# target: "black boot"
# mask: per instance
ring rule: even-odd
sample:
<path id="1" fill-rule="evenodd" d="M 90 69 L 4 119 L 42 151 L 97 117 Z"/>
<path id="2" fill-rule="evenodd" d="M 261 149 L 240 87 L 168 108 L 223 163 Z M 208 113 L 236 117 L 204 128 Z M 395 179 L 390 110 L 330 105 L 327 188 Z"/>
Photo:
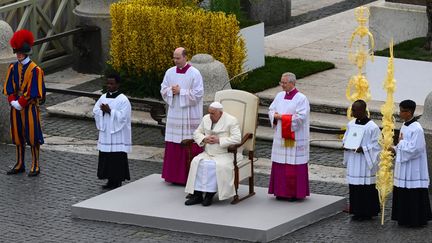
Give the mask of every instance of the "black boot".
<path id="1" fill-rule="evenodd" d="M 31 170 L 28 174 L 28 177 L 34 177 L 39 175 L 40 173 L 40 169 L 38 169 L 40 168 L 36 169 L 32 171 Z"/>
<path id="2" fill-rule="evenodd" d="M 21 173 L 25 172 L 25 168 L 23 167 L 22 167 L 18 169 L 16 169 L 15 167 L 11 169 L 6 172 L 7 175 L 12 175 Z"/>
<path id="3" fill-rule="evenodd" d="M 205 206 L 210 206 L 212 203 L 213 196 L 217 193 L 211 193 L 207 192 L 203 201 L 202 200 L 202 205 Z"/>
<path id="4" fill-rule="evenodd" d="M 194 191 L 194 193 L 186 202 L 185 200 L 185 205 L 189 206 L 192 205 L 198 204 L 202 202 L 203 200 L 202 192 L 200 191 Z"/>
<path id="5" fill-rule="evenodd" d="M 24 158 L 25 156 L 25 146 L 21 145 L 16 145 L 16 164 L 11 169 L 6 172 L 7 175 L 13 175 L 25 172 Z"/>

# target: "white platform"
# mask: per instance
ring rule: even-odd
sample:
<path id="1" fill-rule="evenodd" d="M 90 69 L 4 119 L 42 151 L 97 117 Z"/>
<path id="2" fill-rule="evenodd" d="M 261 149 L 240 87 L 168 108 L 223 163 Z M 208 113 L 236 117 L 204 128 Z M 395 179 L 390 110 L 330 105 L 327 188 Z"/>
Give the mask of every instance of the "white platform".
<path id="1" fill-rule="evenodd" d="M 305 200 L 296 202 L 278 201 L 272 196 L 267 194 L 267 188 L 255 187 L 256 195 L 236 205 L 231 205 L 229 201 L 215 201 L 209 208 L 201 205 L 184 206 L 185 197 L 184 188 L 166 183 L 162 180 L 159 174 L 153 174 L 119 188 L 89 199 L 72 206 L 72 215 L 78 218 L 127 224 L 171 230 L 253 241 L 266 242 L 272 240 L 342 211 L 345 205 L 345 198 L 341 197 L 313 194 Z M 242 185 L 241 192 L 245 192 L 247 187 Z"/>

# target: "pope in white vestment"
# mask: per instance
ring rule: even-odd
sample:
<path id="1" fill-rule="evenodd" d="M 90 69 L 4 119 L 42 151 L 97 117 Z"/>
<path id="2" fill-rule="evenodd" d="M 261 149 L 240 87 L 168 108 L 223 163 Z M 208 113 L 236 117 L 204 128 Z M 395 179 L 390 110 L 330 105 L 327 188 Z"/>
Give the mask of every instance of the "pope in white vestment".
<path id="1" fill-rule="evenodd" d="M 378 142 L 381 133 L 379 128 L 376 123 L 368 118 L 366 112 L 366 103 L 362 100 L 356 100 L 352 106 L 352 114 L 355 118 L 348 123 L 343 142 L 346 145 L 349 133 L 356 128 L 357 132 L 363 130 L 361 141 L 355 150 L 349 149 L 345 149 L 343 162 L 347 167 L 347 179 L 349 186 L 350 214 L 353 214 L 353 220 L 359 220 L 370 219 L 374 216 L 377 216 L 380 208 L 378 193 L 376 186 L 376 175 L 378 168 L 378 156 L 381 148 Z"/>
<path id="2" fill-rule="evenodd" d="M 392 220 L 396 220 L 401 225 L 415 227 L 426 225 L 432 218 L 428 188 L 430 181 L 429 177 L 425 138 L 423 129 L 421 125 L 414 116 L 416 105 L 414 101 L 410 100 L 405 100 L 400 103 L 400 117 L 405 121 L 400 130 L 399 142 L 394 148 L 396 155 L 394 169 L 394 182 L 392 208 Z"/>
<path id="3" fill-rule="evenodd" d="M 99 151 L 98 176 L 99 179 L 108 179 L 108 183 L 103 188 L 110 189 L 120 186 L 122 181 L 130 179 L 127 155 L 131 150 L 132 146 L 131 135 L 131 105 L 127 97 L 118 90 L 119 84 L 119 77 L 115 75 L 107 78 L 107 86 L 108 92 L 102 95 L 96 103 L 93 110 L 96 126 L 99 132 L 99 137 L 97 147 Z"/>
<path id="4" fill-rule="evenodd" d="M 233 162 L 234 158 L 233 154 L 228 152 L 227 147 L 241 142 L 241 131 L 237 119 L 229 114 L 222 111 L 222 104 L 215 102 L 209 106 L 209 113 L 203 117 L 202 121 L 197 129 L 194 133 L 194 140 L 200 146 L 206 149 L 192 160 L 185 191 L 194 195 L 184 204 L 191 205 L 201 203 L 205 206 L 210 206 L 213 195 L 217 192 L 219 200 L 225 200 L 235 195 L 234 180 L 234 166 Z M 238 160 L 242 160 L 242 155 L 239 151 L 237 155 Z M 201 197 L 203 192 L 207 192 L 205 198 Z"/>
<path id="5" fill-rule="evenodd" d="M 187 163 L 189 158 L 186 149 L 181 146 L 181 141 L 185 139 L 191 139 L 202 118 L 203 112 L 203 97 L 204 93 L 202 76 L 198 70 L 187 63 L 186 52 L 183 48 L 177 48 L 174 52 L 174 58 L 175 66 L 167 70 L 161 86 L 161 96 L 167 104 L 168 108 L 165 132 L 165 152 L 162 173 L 162 177 L 168 182 L 180 184 L 185 184 L 187 179 L 188 169 Z M 203 151 L 198 146 L 194 145 L 192 153 L 193 156 Z"/>
<path id="6" fill-rule="evenodd" d="M 290 73 L 284 73 L 281 78 L 281 86 L 283 91 L 278 93 L 269 108 L 269 117 L 271 124 L 275 129 L 271 156 L 272 164 L 269 187 L 269 194 L 274 194 L 277 199 L 286 199 L 293 200 L 302 199 L 309 195 L 308 169 L 307 165 L 309 158 L 309 117 L 310 109 L 309 102 L 305 95 L 299 92 L 295 87 L 296 78 L 294 74 Z M 293 137 L 285 139 L 282 133 L 287 132 Z M 287 127 L 283 129 L 283 120 L 287 121 Z"/>

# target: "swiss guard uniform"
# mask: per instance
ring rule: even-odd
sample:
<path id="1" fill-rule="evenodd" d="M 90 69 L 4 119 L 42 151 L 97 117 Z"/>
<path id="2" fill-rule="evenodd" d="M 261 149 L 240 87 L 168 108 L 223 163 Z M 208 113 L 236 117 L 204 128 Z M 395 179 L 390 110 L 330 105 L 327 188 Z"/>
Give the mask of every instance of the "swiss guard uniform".
<path id="1" fill-rule="evenodd" d="M 25 166 L 24 159 L 26 142 L 31 146 L 32 162 L 28 176 L 36 176 L 40 173 L 39 162 L 39 157 L 40 145 L 44 143 L 40 120 L 40 112 L 39 105 L 45 98 L 46 90 L 45 92 L 44 75 L 43 70 L 30 60 L 28 55 L 31 51 L 34 41 L 33 34 L 27 30 L 21 30 L 14 33 L 9 43 L 13 49 L 14 53 L 20 53 L 25 55 L 24 59 L 11 64 L 8 69 L 4 86 L 3 93 L 7 96 L 9 104 L 11 105 L 10 119 L 12 143 L 16 145 L 16 164 L 7 173 L 8 175 L 21 173 L 25 172 Z"/>

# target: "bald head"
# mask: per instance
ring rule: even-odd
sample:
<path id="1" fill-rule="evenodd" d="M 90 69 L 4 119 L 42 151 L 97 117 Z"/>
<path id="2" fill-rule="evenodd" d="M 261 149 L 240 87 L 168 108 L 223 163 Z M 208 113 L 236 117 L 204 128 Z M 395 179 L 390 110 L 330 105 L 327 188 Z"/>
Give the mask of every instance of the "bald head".
<path id="1" fill-rule="evenodd" d="M 179 48 L 176 48 L 173 54 L 173 59 L 175 64 L 178 68 L 182 68 L 186 65 L 187 61 L 187 53 L 186 49 L 182 47 L 177 47 Z"/>

